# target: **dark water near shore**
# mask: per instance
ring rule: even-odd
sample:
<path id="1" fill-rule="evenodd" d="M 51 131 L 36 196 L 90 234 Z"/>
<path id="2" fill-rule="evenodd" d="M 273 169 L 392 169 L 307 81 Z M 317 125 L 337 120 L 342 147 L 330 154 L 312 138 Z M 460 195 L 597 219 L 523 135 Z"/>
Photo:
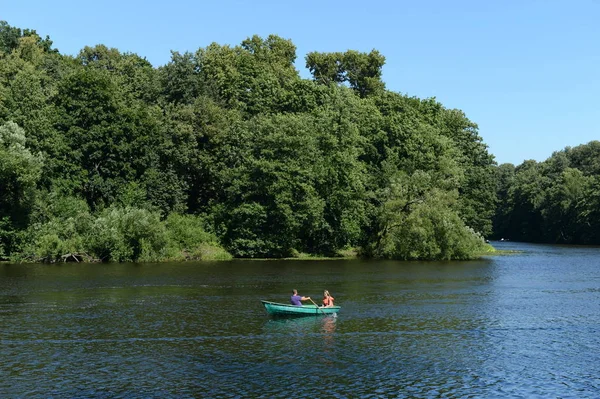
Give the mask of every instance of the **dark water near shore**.
<path id="1" fill-rule="evenodd" d="M 0 398 L 18 398 L 319 398 L 600 398 L 600 249 L 501 243 L 494 243 L 499 249 L 519 249 L 524 253 L 466 262 L 286 261 L 239 261 L 211 263 L 98 265 L 0 265 Z M 320 300 L 323 289 L 328 289 L 342 308 L 338 316 L 275 320 L 268 318 L 259 300 L 287 302 L 291 288 L 298 288 L 300 293 Z"/>

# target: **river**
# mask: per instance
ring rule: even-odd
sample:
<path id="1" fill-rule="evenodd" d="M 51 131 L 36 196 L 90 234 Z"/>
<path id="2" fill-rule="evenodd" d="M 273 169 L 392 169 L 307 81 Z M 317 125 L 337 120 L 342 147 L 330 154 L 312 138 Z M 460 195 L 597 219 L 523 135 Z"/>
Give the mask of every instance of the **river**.
<path id="1" fill-rule="evenodd" d="M 0 397 L 5 398 L 515 398 L 600 398 L 600 248 L 567 247 L 494 241 L 496 248 L 522 251 L 516 254 L 463 262 L 391 262 L 351 260 L 307 261 L 245 261 L 145 264 L 0 265 Z M 324 289 L 328 289 L 342 308 L 337 317 L 325 316 L 281 320 L 267 317 L 260 299 L 287 303 L 293 287 L 319 301 Z"/>

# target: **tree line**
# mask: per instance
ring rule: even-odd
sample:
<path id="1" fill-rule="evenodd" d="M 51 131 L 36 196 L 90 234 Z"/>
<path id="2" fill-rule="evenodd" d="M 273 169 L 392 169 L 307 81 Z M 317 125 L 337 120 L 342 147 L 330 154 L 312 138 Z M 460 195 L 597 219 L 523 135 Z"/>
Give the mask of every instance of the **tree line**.
<path id="1" fill-rule="evenodd" d="M 497 167 L 497 185 L 498 207 L 494 220 L 494 237 L 523 241 L 543 243 L 600 245 L 600 141 L 593 141 L 572 148 L 568 147 L 563 150 L 555 152 L 544 162 L 526 161 L 520 165 L 504 164 Z"/>
<path id="2" fill-rule="evenodd" d="M 474 124 L 460 110 L 448 109 L 434 99 L 421 99 L 386 90 L 381 74 L 385 59 L 378 51 L 362 52 L 309 53 L 304 60 L 312 78 L 301 78 L 295 66 L 296 48 L 291 41 L 274 35 L 264 38 L 254 36 L 235 46 L 212 44 L 193 52 L 172 52 L 169 63 L 155 68 L 143 57 L 101 45 L 83 48 L 75 57 L 59 53 L 48 36 L 42 39 L 34 30 L 15 28 L 2 20 L 0 30 L 0 259 L 30 261 L 143 261 L 177 259 L 225 259 L 231 257 L 294 257 L 308 255 L 335 256 L 352 249 L 362 256 L 389 259 L 467 259 L 489 249 L 483 238 L 506 234 L 514 239 L 549 239 L 547 223 L 562 227 L 567 220 L 573 228 L 563 228 L 561 237 L 591 241 L 569 214 L 576 211 L 582 224 L 593 220 L 599 201 L 564 206 L 573 196 L 592 196 L 598 185 L 594 169 L 581 159 L 586 155 L 565 152 L 563 169 L 557 170 L 559 162 L 498 167 Z M 531 174 L 548 183 L 535 193 L 529 186 Z"/>

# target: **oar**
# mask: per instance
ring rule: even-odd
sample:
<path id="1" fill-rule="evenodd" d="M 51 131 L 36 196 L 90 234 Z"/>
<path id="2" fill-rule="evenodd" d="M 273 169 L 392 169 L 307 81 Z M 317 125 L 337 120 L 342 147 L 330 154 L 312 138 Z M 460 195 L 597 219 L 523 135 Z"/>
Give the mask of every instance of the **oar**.
<path id="1" fill-rule="evenodd" d="M 325 313 L 312 299 L 311 297 L 310 301 L 316 306 L 317 306 L 317 307 L 325 316 Z"/>

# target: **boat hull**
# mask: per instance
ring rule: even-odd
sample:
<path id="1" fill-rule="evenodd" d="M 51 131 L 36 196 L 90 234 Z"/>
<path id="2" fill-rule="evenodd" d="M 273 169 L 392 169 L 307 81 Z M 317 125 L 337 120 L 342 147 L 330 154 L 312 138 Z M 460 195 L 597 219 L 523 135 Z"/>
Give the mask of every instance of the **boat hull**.
<path id="1" fill-rule="evenodd" d="M 316 305 L 312 305 L 294 306 L 296 305 L 278 303 L 266 301 L 261 301 L 269 315 L 276 316 L 284 316 L 288 317 L 303 316 L 315 316 L 333 314 L 339 312 L 340 308 L 339 306 L 327 307 L 317 307 Z"/>

